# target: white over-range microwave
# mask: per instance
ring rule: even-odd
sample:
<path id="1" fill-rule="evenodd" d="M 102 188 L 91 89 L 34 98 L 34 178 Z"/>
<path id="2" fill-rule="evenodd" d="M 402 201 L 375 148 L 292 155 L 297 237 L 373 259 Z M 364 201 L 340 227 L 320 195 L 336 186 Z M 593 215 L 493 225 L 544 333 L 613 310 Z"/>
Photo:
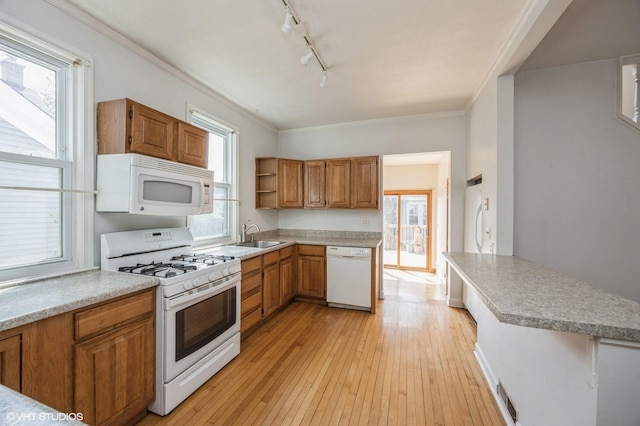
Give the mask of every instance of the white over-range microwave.
<path id="1" fill-rule="evenodd" d="M 178 216 L 195 215 L 213 213 L 213 171 L 157 158 L 136 154 L 106 154 L 97 156 L 97 182 L 96 211 L 101 212 L 127 212 L 131 214 Z"/>

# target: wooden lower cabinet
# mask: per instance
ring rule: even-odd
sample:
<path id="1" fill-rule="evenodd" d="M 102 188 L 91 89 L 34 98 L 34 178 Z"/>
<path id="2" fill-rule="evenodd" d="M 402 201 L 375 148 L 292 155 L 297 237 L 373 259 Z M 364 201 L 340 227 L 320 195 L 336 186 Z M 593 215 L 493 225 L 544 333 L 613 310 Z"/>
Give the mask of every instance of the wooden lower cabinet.
<path id="1" fill-rule="evenodd" d="M 155 358 L 155 287 L 135 294 L 51 317 L 14 329 L 0 333 L 0 370 L 7 366 L 13 373 L 8 375 L 0 371 L 1 383 L 15 389 L 16 371 L 20 381 L 20 392 L 63 413 L 83 413 L 83 422 L 93 425 L 129 424 L 145 414 L 147 405 L 154 400 Z"/>
<path id="2" fill-rule="evenodd" d="M 277 262 L 264 267 L 263 272 L 263 317 L 266 317 L 277 311 L 280 306 L 280 274 L 279 263 Z"/>
<path id="3" fill-rule="evenodd" d="M 295 275 L 296 267 L 294 260 L 294 256 L 290 255 L 280 261 L 279 267 L 280 277 L 280 304 L 281 306 L 292 300 L 297 295 L 297 280 Z"/>
<path id="4" fill-rule="evenodd" d="M 251 258 L 242 261 L 241 302 L 241 333 L 253 331 L 262 321 L 276 312 L 292 300 L 296 294 L 295 265 L 295 255 L 296 251 L 294 245 Z"/>
<path id="5" fill-rule="evenodd" d="M 251 329 L 262 320 L 262 306 L 263 302 L 262 287 L 262 256 L 258 256 L 241 261 L 241 334 Z"/>
<path id="6" fill-rule="evenodd" d="M 297 292 L 299 295 L 313 298 L 322 299 L 326 299 L 326 259 L 325 246 L 307 245 L 298 245 L 298 266 L 297 275 L 298 279 Z"/>
<path id="7" fill-rule="evenodd" d="M 22 362 L 22 335 L 21 330 L 10 330 L 6 333 L 0 333 L 0 384 L 10 388 L 18 392 L 22 390 L 21 380 Z"/>
<path id="8" fill-rule="evenodd" d="M 121 424 L 124 418 L 132 418 L 145 409 L 154 398 L 153 382 L 147 379 L 154 376 L 155 354 L 153 318 L 149 318 L 143 321 L 139 321 L 75 345 L 74 386 L 74 410 L 83 414 L 84 423 L 99 425 Z"/>

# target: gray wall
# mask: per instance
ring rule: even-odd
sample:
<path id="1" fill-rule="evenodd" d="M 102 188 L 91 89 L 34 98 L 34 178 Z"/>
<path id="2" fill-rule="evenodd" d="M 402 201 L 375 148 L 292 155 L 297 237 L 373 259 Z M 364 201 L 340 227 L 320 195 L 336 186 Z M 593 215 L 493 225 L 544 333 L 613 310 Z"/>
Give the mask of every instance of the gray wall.
<path id="1" fill-rule="evenodd" d="M 514 213 L 514 254 L 553 269 L 572 275 L 589 283 L 633 300 L 640 301 L 640 265 L 638 251 L 640 244 L 640 134 L 616 120 L 617 56 L 640 53 L 640 3 L 636 0 L 575 0 L 515 75 Z"/>
<path id="2" fill-rule="evenodd" d="M 616 59 L 610 59 L 523 72 L 516 75 L 515 96 L 515 159 L 514 254 L 556 270 L 570 274 L 592 284 L 640 302 L 640 189 L 640 134 L 616 120 Z"/>

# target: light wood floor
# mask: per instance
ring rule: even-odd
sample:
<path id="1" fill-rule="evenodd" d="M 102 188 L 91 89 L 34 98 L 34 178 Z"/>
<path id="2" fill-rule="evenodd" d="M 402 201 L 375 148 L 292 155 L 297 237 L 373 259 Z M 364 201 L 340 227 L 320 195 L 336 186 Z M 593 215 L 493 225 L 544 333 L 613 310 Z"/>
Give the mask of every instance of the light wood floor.
<path id="1" fill-rule="evenodd" d="M 166 417 L 148 415 L 138 425 L 270 424 L 277 425 L 317 424 L 444 425 L 505 425 L 473 353 L 476 326 L 465 310 L 447 308 L 437 287 L 411 275 L 406 278 L 385 277 L 386 299 L 379 302 L 377 314 L 331 308 L 296 301 L 243 341 L 240 355 Z"/>

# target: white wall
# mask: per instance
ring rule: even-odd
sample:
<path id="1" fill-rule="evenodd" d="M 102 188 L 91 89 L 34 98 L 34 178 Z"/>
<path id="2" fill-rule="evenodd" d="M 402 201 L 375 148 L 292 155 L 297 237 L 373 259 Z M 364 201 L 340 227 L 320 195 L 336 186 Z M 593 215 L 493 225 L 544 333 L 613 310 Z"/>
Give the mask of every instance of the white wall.
<path id="1" fill-rule="evenodd" d="M 640 135 L 616 120 L 616 59 L 611 59 L 523 72 L 516 75 L 515 128 L 515 225 L 514 248 L 515 254 L 550 268 L 570 274 L 587 282 L 633 300 L 640 301 L 640 263 L 637 256 L 640 243 L 640 166 Z"/>
<path id="2" fill-rule="evenodd" d="M 436 214 L 435 214 L 438 225 L 436 229 L 436 261 L 435 266 L 437 274 L 442 284 L 446 282 L 447 265 L 446 260 L 442 255 L 443 252 L 448 251 L 447 244 L 447 235 L 449 231 L 449 225 L 448 210 L 447 206 L 450 170 L 450 153 L 443 153 L 443 157 L 438 165 L 437 187 Z"/>
<path id="3" fill-rule="evenodd" d="M 180 119 L 186 119 L 186 103 L 192 104 L 240 130 L 240 197 L 243 201 L 240 207 L 240 217 L 242 221 L 250 218 L 264 229 L 275 229 L 278 224 L 277 212 L 255 212 L 253 190 L 254 185 L 253 160 L 255 156 L 274 156 L 277 151 L 277 132 L 271 127 L 261 122 L 204 87 L 181 78 L 180 74 L 153 62 L 153 58 L 144 58 L 127 47 L 115 41 L 120 38 L 116 35 L 107 36 L 43 0 L 16 1 L 0 0 L 0 19 L 29 32 L 35 33 L 53 44 L 61 44 L 84 52 L 93 57 L 93 63 L 95 103 L 103 101 L 127 97 Z M 187 223 L 184 217 L 168 217 L 138 216 L 126 214 L 96 214 L 95 227 L 96 237 L 106 232 L 167 226 L 183 226 Z M 97 141 L 87 141 L 89 145 Z"/>
<path id="4" fill-rule="evenodd" d="M 394 119 L 378 120 L 280 132 L 278 155 L 282 157 L 301 159 L 328 158 L 353 156 L 398 154 L 451 151 L 451 250 L 462 251 L 462 236 L 465 160 L 465 127 L 464 116 L 460 113 L 404 117 Z M 280 211 L 280 228 L 296 229 L 345 230 L 354 230 L 372 232 L 382 232 L 382 210 L 339 210 L 294 210 Z M 369 218 L 369 226 L 360 226 L 360 218 Z"/>

